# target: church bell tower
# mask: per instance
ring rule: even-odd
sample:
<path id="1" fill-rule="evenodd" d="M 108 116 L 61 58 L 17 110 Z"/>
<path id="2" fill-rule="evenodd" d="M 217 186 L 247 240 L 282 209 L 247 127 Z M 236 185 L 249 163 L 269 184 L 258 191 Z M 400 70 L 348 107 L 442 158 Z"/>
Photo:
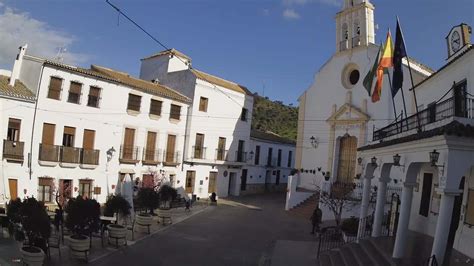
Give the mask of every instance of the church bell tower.
<path id="1" fill-rule="evenodd" d="M 355 48 L 359 46 L 366 46 L 370 43 L 375 43 L 374 18 L 374 6 L 367 0 L 344 0 L 343 8 L 336 16 L 336 42 L 337 52 L 341 52 Z"/>

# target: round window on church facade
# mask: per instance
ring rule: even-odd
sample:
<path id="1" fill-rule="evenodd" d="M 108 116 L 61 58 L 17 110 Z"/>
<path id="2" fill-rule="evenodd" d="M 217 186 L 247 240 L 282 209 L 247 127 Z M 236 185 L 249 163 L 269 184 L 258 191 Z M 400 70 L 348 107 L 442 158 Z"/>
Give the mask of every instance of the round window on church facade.
<path id="1" fill-rule="evenodd" d="M 359 81 L 360 77 L 360 73 L 358 69 L 358 66 L 354 63 L 349 63 L 344 67 L 342 72 L 341 75 L 341 81 L 343 86 L 347 89 L 352 89 Z"/>

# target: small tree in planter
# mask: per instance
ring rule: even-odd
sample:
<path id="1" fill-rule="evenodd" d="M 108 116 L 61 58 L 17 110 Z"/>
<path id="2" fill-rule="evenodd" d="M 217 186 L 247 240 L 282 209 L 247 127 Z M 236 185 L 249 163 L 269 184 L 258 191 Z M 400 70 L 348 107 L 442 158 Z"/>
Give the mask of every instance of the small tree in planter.
<path id="1" fill-rule="evenodd" d="M 120 215 L 124 217 L 130 215 L 130 211 L 131 207 L 129 203 L 126 199 L 119 195 L 112 195 L 108 197 L 108 198 L 105 204 L 105 208 L 104 213 L 107 216 L 111 216 L 116 215 L 117 221 L 118 221 Z M 116 224 L 108 224 L 107 228 L 109 232 L 109 238 L 115 238 L 116 246 L 120 245 L 124 245 L 126 242 L 127 229 L 125 226 Z"/>
<path id="2" fill-rule="evenodd" d="M 357 237 L 358 230 L 359 224 L 359 219 L 355 217 L 351 217 L 349 218 L 344 220 L 341 224 L 341 228 L 345 242 L 349 242 L 356 239 Z"/>
<path id="3" fill-rule="evenodd" d="M 159 207 L 160 199 L 160 195 L 153 188 L 149 188 L 143 187 L 139 189 L 137 196 L 137 200 L 140 206 L 141 206 L 149 210 L 150 214 L 154 214 L 154 209 L 158 208 Z"/>
<path id="4" fill-rule="evenodd" d="M 80 256 L 86 255 L 87 259 L 87 253 L 90 248 L 89 237 L 93 232 L 97 232 L 100 227 L 100 206 L 95 199 L 84 199 L 81 195 L 76 198 L 69 200 L 65 210 L 68 215 L 65 222 L 66 227 L 74 234 L 69 238 L 73 256 Z"/>
<path id="5" fill-rule="evenodd" d="M 158 192 L 159 196 L 160 206 L 160 208 L 170 208 L 171 202 L 172 201 L 176 199 L 178 194 L 176 189 L 175 189 L 168 185 L 163 185 Z"/>
<path id="6" fill-rule="evenodd" d="M 20 198 L 16 198 L 18 199 L 11 200 L 7 205 L 7 216 L 10 223 L 8 227 L 9 233 L 10 235 L 15 237 L 18 241 L 23 241 L 24 237 L 24 236 L 21 235 L 23 231 L 15 230 L 15 226 L 20 226 L 21 221 L 21 217 L 20 212 L 22 206 L 22 202 Z"/>

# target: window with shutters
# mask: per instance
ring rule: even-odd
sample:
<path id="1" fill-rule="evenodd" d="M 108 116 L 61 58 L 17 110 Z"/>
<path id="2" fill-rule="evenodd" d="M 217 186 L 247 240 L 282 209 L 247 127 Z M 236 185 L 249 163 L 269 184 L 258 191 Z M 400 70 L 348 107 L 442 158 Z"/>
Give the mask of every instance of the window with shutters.
<path id="1" fill-rule="evenodd" d="M 54 144 L 55 124 L 52 124 L 44 123 L 43 126 L 42 140 L 42 144 L 49 145 L 54 145 Z"/>
<path id="2" fill-rule="evenodd" d="M 161 116 L 162 105 L 162 101 L 151 99 L 150 106 L 150 115 L 152 115 Z"/>
<path id="3" fill-rule="evenodd" d="M 70 103 L 80 104 L 80 99 L 82 87 L 82 84 L 78 82 L 72 81 L 71 81 L 69 90 L 68 101 Z"/>
<path id="4" fill-rule="evenodd" d="M 177 105 L 171 104 L 170 113 L 170 119 L 180 120 L 180 118 L 181 106 Z"/>
<path id="5" fill-rule="evenodd" d="M 93 130 L 84 129 L 83 144 L 83 149 L 86 150 L 92 150 L 94 149 L 95 135 L 95 131 Z"/>
<path id="6" fill-rule="evenodd" d="M 466 214 L 465 218 L 465 222 L 466 224 L 474 226 L 474 188 L 470 188 L 468 191 L 467 204 Z"/>
<path id="7" fill-rule="evenodd" d="M 54 182 L 52 178 L 38 178 L 38 193 L 37 198 L 38 196 L 38 201 L 41 201 L 47 203 L 52 202 L 52 188 L 53 182 Z"/>
<path id="8" fill-rule="evenodd" d="M 189 193 L 193 193 L 194 191 L 195 175 L 195 171 L 187 171 L 186 176 L 186 192 Z"/>
<path id="9" fill-rule="evenodd" d="M 92 185 L 92 180 L 79 180 L 79 195 L 83 197 L 90 198 L 92 198 L 92 194 L 93 190 Z"/>
<path id="10" fill-rule="evenodd" d="M 12 141 L 19 141 L 20 132 L 21 120 L 12 118 L 9 118 L 8 128 L 7 135 L 7 140 Z"/>
<path id="11" fill-rule="evenodd" d="M 95 107 L 97 108 L 99 107 L 100 93 L 101 89 L 97 87 L 93 86 L 90 86 L 89 91 L 87 106 L 91 107 Z"/>
<path id="12" fill-rule="evenodd" d="M 156 152 L 156 140 L 157 134 L 158 133 L 149 131 L 147 134 L 147 139 L 145 151 L 144 157 L 145 155 L 145 161 L 155 162 L 158 161 L 158 155 Z"/>
<path id="13" fill-rule="evenodd" d="M 131 128 L 130 128 L 125 128 L 124 140 L 122 148 L 122 159 L 136 159 L 135 156 L 136 158 L 134 151 L 135 129 Z"/>
<path id="14" fill-rule="evenodd" d="M 259 165 L 260 157 L 260 146 L 258 145 L 256 146 L 255 157 L 255 162 L 254 160 L 255 165 Z"/>
<path id="15" fill-rule="evenodd" d="M 290 150 L 288 154 L 288 160 L 287 167 L 291 167 L 292 163 L 292 151 Z"/>
<path id="16" fill-rule="evenodd" d="M 63 136 L 63 140 L 62 145 L 66 147 L 74 147 L 75 133 L 75 128 L 73 127 L 69 127 L 65 126 L 64 129 Z"/>
<path id="17" fill-rule="evenodd" d="M 141 101 L 141 96 L 136 95 L 132 94 L 129 94 L 127 109 L 128 110 L 139 112 L 140 111 Z"/>
<path id="18" fill-rule="evenodd" d="M 204 134 L 197 133 L 196 136 L 194 150 L 194 156 L 193 158 L 203 159 L 204 157 Z"/>
<path id="19" fill-rule="evenodd" d="M 226 145 L 226 138 L 222 137 L 219 137 L 218 143 L 217 156 L 216 160 L 226 160 L 226 149 L 225 151 Z"/>
<path id="20" fill-rule="evenodd" d="M 49 87 L 47 98 L 59 100 L 61 92 L 63 79 L 56 77 L 51 77 Z"/>
<path id="21" fill-rule="evenodd" d="M 167 147 L 165 157 L 165 162 L 172 163 L 176 162 L 175 151 L 176 139 L 176 135 L 168 135 L 167 142 Z"/>
<path id="22" fill-rule="evenodd" d="M 247 117 L 248 111 L 246 108 L 242 108 L 241 117 L 240 116 L 241 121 L 247 121 Z"/>
<path id="23" fill-rule="evenodd" d="M 200 97 L 199 107 L 199 111 L 206 112 L 207 112 L 208 104 L 208 98 L 204 97 Z"/>

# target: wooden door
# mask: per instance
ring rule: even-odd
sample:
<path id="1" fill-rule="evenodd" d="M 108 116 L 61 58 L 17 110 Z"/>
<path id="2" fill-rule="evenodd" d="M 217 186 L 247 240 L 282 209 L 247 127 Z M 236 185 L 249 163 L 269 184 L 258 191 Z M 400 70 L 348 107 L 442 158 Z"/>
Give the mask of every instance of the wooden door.
<path id="1" fill-rule="evenodd" d="M 17 179 L 8 179 L 9 183 L 10 197 L 11 200 L 18 198 L 18 189 L 17 185 L 18 183 Z"/>
<path id="2" fill-rule="evenodd" d="M 54 145 L 55 128 L 55 124 L 50 124 L 44 123 L 43 126 L 42 140 L 42 144 L 49 145 Z"/>
<path id="3" fill-rule="evenodd" d="M 122 146 L 123 152 L 123 158 L 126 159 L 133 159 L 134 140 L 135 136 L 135 129 L 129 128 L 125 128 L 124 143 L 123 148 Z"/>
<path id="4" fill-rule="evenodd" d="M 84 129 L 83 142 L 83 149 L 86 150 L 92 150 L 94 149 L 95 135 L 95 131 L 93 130 Z"/>
<path id="5" fill-rule="evenodd" d="M 347 134 L 340 139 L 339 155 L 337 175 L 337 181 L 342 182 L 352 182 L 355 175 L 355 166 L 357 150 L 357 138 L 353 136 Z"/>
<path id="6" fill-rule="evenodd" d="M 204 135 L 202 134 L 197 133 L 196 136 L 195 146 L 194 153 L 194 158 L 203 158 L 203 153 L 204 139 Z"/>
<path id="7" fill-rule="evenodd" d="M 174 162 L 175 160 L 175 155 L 174 157 L 175 152 L 176 136 L 174 135 L 168 135 L 167 145 L 166 158 L 166 162 Z"/>
<path id="8" fill-rule="evenodd" d="M 145 156 L 145 160 L 150 161 L 157 161 L 157 159 L 155 155 L 156 139 L 157 135 L 156 132 L 150 132 L 150 130 L 147 134 L 146 152 Z"/>
<path id="9" fill-rule="evenodd" d="M 186 193 L 192 193 L 194 192 L 195 176 L 195 171 L 187 171 L 186 174 L 186 189 L 185 187 Z"/>
<path id="10" fill-rule="evenodd" d="M 217 176 L 217 172 L 210 172 L 209 175 L 209 180 L 208 193 L 216 193 L 217 191 L 216 186 Z"/>
<path id="11" fill-rule="evenodd" d="M 242 169 L 241 184 L 241 191 L 245 191 L 246 190 L 247 182 L 247 169 Z"/>

